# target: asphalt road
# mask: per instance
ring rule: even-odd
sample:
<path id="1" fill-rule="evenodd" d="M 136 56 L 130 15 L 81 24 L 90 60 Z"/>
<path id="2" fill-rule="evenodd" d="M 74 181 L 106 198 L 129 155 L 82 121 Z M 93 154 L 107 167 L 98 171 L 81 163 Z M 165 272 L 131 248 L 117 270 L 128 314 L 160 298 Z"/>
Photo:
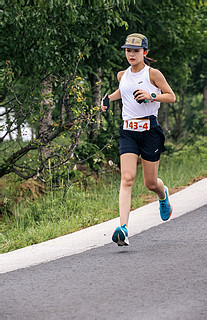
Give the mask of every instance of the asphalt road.
<path id="1" fill-rule="evenodd" d="M 116 319 L 165 320 L 207 320 L 207 205 L 194 211 L 138 234 L 130 238 L 130 247 L 119 247 L 113 243 L 75 255 L 23 269 L 0 275 L 0 319 L 38 320 L 87 319 L 103 319 L 112 320 Z"/>

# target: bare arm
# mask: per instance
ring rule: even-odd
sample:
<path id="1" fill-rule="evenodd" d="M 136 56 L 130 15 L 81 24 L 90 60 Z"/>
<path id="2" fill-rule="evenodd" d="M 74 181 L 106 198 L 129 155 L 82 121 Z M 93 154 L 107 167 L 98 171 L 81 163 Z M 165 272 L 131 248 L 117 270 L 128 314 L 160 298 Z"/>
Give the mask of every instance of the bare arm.
<path id="1" fill-rule="evenodd" d="M 166 103 L 174 103 L 176 100 L 175 94 L 167 82 L 164 76 L 160 71 L 156 69 L 150 68 L 150 80 L 152 84 L 162 90 L 162 94 L 157 94 L 156 99 L 156 101 Z M 149 100 L 151 99 L 151 97 L 150 93 L 140 89 L 135 96 L 136 99 L 140 100 L 144 99 Z"/>
<path id="2" fill-rule="evenodd" d="M 115 91 L 110 95 L 109 94 L 109 99 L 110 101 L 114 101 L 120 99 L 121 98 L 121 94 L 119 89 L 118 89 Z"/>
<path id="3" fill-rule="evenodd" d="M 150 69 L 150 79 L 152 83 L 153 84 L 157 87 L 161 89 L 162 92 L 163 93 L 156 96 L 156 101 L 162 102 L 165 103 L 174 103 L 176 100 L 175 94 L 167 82 L 164 76 L 159 70 L 155 69 Z"/>
<path id="4" fill-rule="evenodd" d="M 108 96 L 109 98 L 110 103 L 112 101 L 113 101 L 117 100 L 121 98 L 121 94 L 119 89 L 117 89 L 117 90 L 113 92 L 113 93 Z M 120 83 L 121 78 L 123 75 L 125 71 L 120 71 L 119 73 L 118 71 L 117 78 Z M 103 98 L 101 102 L 101 107 L 102 111 L 104 111 L 105 112 L 107 107 L 103 105 Z"/>

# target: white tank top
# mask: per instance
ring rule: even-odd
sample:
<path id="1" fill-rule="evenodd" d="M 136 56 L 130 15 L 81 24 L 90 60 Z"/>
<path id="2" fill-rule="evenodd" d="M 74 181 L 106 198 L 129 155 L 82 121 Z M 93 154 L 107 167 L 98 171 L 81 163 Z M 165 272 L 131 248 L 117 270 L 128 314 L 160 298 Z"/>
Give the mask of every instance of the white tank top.
<path id="1" fill-rule="evenodd" d="M 160 94 L 161 90 L 153 85 L 150 81 L 149 71 L 150 67 L 147 65 L 140 71 L 135 73 L 131 72 L 131 66 L 127 69 L 122 77 L 119 85 L 119 89 L 120 89 L 123 106 L 122 112 L 122 116 L 123 120 L 127 120 L 135 118 L 143 117 L 152 115 L 157 116 L 159 107 L 160 107 L 160 102 L 154 101 L 155 102 L 143 103 L 139 104 L 134 98 L 133 93 L 136 89 L 142 89 L 150 93 Z"/>

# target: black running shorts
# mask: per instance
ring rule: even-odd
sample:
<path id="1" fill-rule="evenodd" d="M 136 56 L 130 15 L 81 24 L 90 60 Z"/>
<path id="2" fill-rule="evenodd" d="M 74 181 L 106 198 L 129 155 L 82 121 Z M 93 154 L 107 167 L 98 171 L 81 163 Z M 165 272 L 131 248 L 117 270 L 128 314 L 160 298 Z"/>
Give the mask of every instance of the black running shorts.
<path id="1" fill-rule="evenodd" d="M 144 119 L 150 119 L 150 129 L 142 132 L 137 132 L 133 131 L 123 130 L 123 125 L 122 123 L 119 129 L 119 143 L 120 155 L 127 153 L 134 153 L 141 156 L 144 160 L 147 160 L 153 162 L 160 160 L 160 154 L 166 150 L 164 146 L 165 137 L 164 133 L 157 120 L 156 116 L 150 116 L 148 117 L 144 117 Z"/>

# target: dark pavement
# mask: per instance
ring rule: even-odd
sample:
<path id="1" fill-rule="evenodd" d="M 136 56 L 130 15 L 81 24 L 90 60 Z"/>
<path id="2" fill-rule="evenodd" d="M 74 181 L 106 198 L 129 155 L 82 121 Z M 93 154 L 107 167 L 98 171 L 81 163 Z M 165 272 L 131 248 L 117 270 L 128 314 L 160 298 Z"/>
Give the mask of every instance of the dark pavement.
<path id="1" fill-rule="evenodd" d="M 45 319 L 53 320 L 70 319 L 102 319 L 112 320 L 117 319 L 163 320 L 207 320 L 207 205 L 196 210 L 129 238 L 130 242 L 130 247 L 119 247 L 113 243 L 79 254 L 67 257 L 54 261 L 0 275 L 0 319 L 38 320 Z"/>

